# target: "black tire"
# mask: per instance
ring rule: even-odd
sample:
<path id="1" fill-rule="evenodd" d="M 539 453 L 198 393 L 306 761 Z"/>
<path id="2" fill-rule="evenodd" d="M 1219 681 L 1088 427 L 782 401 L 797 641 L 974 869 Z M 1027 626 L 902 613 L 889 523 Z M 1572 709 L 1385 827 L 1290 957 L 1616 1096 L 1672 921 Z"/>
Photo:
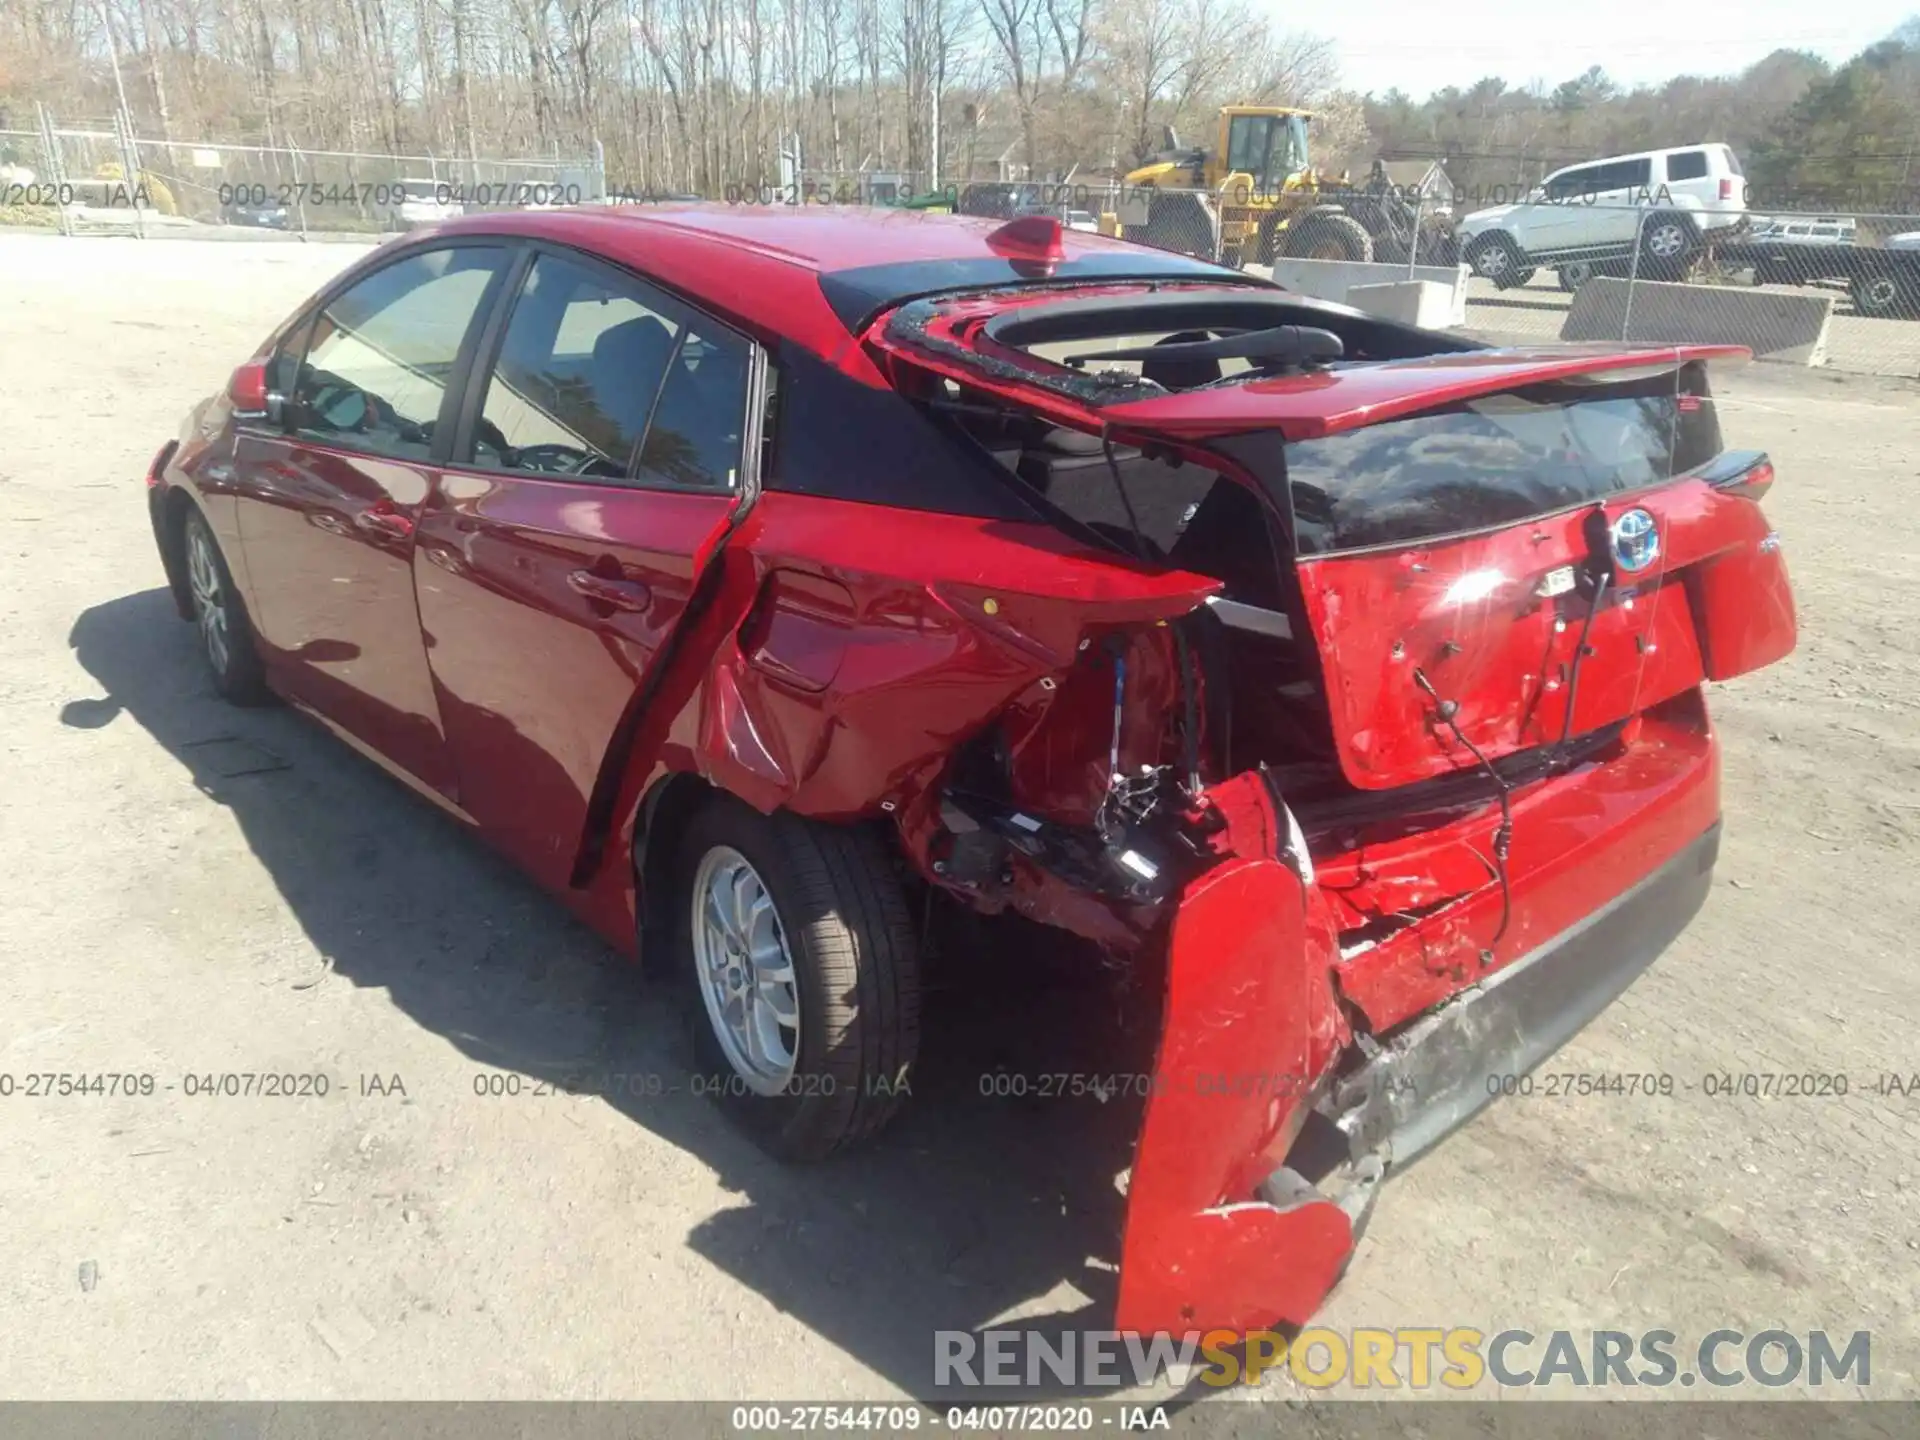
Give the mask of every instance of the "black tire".
<path id="1" fill-rule="evenodd" d="M 1876 318 L 1920 318 L 1920 273 L 1906 277 L 1884 270 L 1878 270 L 1857 277 L 1850 282 L 1849 290 L 1855 314 Z"/>
<path id="2" fill-rule="evenodd" d="M 1664 281 L 1684 279 L 1700 252 L 1701 240 L 1698 228 L 1689 216 L 1678 212 L 1657 212 L 1644 220 L 1640 233 L 1641 275 L 1645 278 Z"/>
<path id="3" fill-rule="evenodd" d="M 880 1130 L 906 1097 L 919 1040 L 920 966 L 913 928 L 892 856 L 877 833 L 869 827 L 827 825 L 782 812 L 767 817 L 730 796 L 717 796 L 694 817 L 682 841 L 675 882 L 676 962 L 688 983 L 700 1088 L 768 1152 L 783 1160 L 817 1161 Z M 695 943 L 696 881 L 708 856 L 728 849 L 745 860 L 770 897 L 798 993 L 798 1041 L 791 1081 L 774 1094 L 755 1093 L 727 1051 L 705 997 Z"/>
<path id="4" fill-rule="evenodd" d="M 1568 293 L 1575 293 L 1599 273 L 1592 261 L 1572 261 L 1560 267 L 1555 273 L 1559 288 Z"/>
<path id="5" fill-rule="evenodd" d="M 1283 217 L 1277 213 L 1263 217 L 1258 230 L 1255 254 L 1258 263 L 1269 266 L 1281 251 L 1285 232 L 1280 228 Z"/>
<path id="6" fill-rule="evenodd" d="M 1339 212 L 1309 211 L 1288 225 L 1284 233 L 1283 253 L 1290 258 L 1318 258 L 1363 263 L 1373 259 L 1373 240 L 1364 227 L 1351 216 Z"/>
<path id="7" fill-rule="evenodd" d="M 217 693 L 232 704 L 246 706 L 265 704 L 271 700 L 251 624 L 213 531 L 201 512 L 189 504 L 181 526 L 180 556 L 201 651 Z"/>
<path id="8" fill-rule="evenodd" d="M 1464 257 L 1473 273 L 1503 289 L 1524 285 L 1536 272 L 1527 264 L 1525 255 L 1514 240 L 1504 232 L 1495 231 L 1478 237 L 1467 246 Z"/>
<path id="9" fill-rule="evenodd" d="M 1149 197 L 1148 223 L 1142 227 L 1130 227 L 1127 238 L 1164 250 L 1208 260 L 1215 258 L 1217 247 L 1217 231 L 1215 218 L 1196 194 L 1182 192 L 1156 192 Z"/>

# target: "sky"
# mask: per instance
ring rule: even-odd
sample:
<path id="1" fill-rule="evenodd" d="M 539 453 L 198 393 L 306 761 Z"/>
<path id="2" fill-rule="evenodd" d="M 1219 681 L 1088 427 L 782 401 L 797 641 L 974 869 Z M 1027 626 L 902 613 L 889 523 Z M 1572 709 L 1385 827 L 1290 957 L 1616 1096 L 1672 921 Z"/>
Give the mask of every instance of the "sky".
<path id="1" fill-rule="evenodd" d="M 1464 87 L 1489 74 L 1521 87 L 1536 79 L 1555 85 L 1598 63 L 1614 80 L 1628 84 L 1660 82 L 1677 74 L 1735 73 L 1780 48 L 1806 49 L 1839 63 L 1888 34 L 1920 8 L 1920 0 L 1613 0 L 1554 6 L 1545 0 L 1339 0 L 1331 5 L 1307 7 L 1284 0 L 1268 0 L 1277 26 L 1327 37 L 1339 48 L 1343 87 L 1379 93 L 1397 87 L 1418 98 L 1451 84 Z"/>

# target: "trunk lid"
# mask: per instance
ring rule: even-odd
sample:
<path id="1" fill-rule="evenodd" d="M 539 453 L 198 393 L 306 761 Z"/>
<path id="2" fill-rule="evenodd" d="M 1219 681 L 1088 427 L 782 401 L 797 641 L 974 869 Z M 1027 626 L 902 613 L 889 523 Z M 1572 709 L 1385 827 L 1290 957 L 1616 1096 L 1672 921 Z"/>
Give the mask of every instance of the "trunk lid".
<path id="1" fill-rule="evenodd" d="M 1525 363 L 1492 353 L 1354 370 L 1356 395 L 1323 394 L 1309 411 L 1282 379 L 1121 407 L 1134 413 L 1161 406 L 1155 426 L 1181 427 L 1180 402 L 1207 399 L 1209 446 L 1252 470 L 1289 515 L 1303 617 L 1317 651 L 1338 763 L 1353 786 L 1377 790 L 1411 784 L 1575 738 L 1628 718 L 1699 683 L 1707 674 L 1685 569 L 1745 535 L 1739 510 L 1758 511 L 1710 483 L 1722 446 L 1701 356 L 1557 355 Z M 1404 371 L 1453 372 L 1458 384 L 1407 387 Z M 1255 426 L 1262 385 L 1279 392 L 1278 417 Z"/>

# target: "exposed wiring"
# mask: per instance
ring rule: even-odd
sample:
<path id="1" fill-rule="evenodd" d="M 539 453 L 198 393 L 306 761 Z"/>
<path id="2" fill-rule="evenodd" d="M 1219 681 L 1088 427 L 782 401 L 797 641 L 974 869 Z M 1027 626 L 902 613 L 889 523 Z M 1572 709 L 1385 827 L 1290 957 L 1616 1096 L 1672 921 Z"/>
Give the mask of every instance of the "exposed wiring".
<path id="1" fill-rule="evenodd" d="M 1611 564 L 1596 539 L 1589 573 L 1593 591 L 1576 643 L 1569 674 L 1568 690 L 1561 737 L 1556 747 L 1556 763 L 1564 764 L 1572 733 L 1582 663 L 1589 652 L 1588 642 L 1592 625 L 1613 578 Z M 1604 507 L 1592 512 L 1597 516 L 1596 527 L 1603 528 L 1605 523 Z"/>
<path id="2" fill-rule="evenodd" d="M 1495 949 L 1509 928 L 1512 908 L 1508 858 L 1512 832 L 1511 787 L 1483 752 L 1466 736 L 1457 722 L 1458 702 L 1443 698 L 1419 667 L 1412 671 L 1413 682 L 1434 701 L 1434 713 L 1486 773 L 1496 789 L 1501 818 L 1492 836 L 1493 868 L 1501 888 L 1502 912 L 1499 926 L 1480 956 L 1483 966 L 1492 964 Z"/>
<path id="3" fill-rule="evenodd" d="M 1145 766 L 1139 776 L 1126 776 L 1121 769 L 1120 757 L 1124 712 L 1126 676 L 1125 643 L 1117 635 L 1108 637 L 1107 647 L 1114 666 L 1113 719 L 1109 753 L 1109 782 L 1096 813 L 1095 826 L 1102 838 L 1111 842 L 1123 834 L 1125 825 L 1142 823 L 1156 808 L 1158 787 L 1164 767 Z M 1111 813 L 1115 810 L 1119 812 L 1118 819 Z"/>

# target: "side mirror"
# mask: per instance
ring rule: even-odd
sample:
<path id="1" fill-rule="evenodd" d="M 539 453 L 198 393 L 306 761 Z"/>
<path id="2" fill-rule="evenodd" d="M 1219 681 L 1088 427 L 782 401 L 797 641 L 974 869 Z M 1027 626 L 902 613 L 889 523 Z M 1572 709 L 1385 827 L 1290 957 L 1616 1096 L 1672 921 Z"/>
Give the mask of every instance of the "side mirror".
<path id="1" fill-rule="evenodd" d="M 234 418 L 242 420 L 262 420 L 275 427 L 283 423 L 285 398 L 270 389 L 267 361 L 254 360 L 240 366 L 232 375 L 226 392 Z"/>

